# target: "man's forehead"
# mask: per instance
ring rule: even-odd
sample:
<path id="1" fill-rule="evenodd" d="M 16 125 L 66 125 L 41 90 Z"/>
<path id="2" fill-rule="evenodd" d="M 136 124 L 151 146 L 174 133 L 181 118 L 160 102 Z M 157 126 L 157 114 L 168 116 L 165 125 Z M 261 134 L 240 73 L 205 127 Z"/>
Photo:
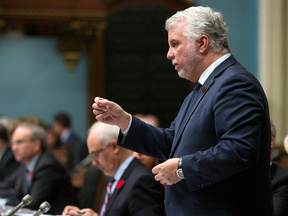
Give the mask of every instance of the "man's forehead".
<path id="1" fill-rule="evenodd" d="M 168 31 L 168 36 L 169 40 L 174 37 L 182 37 L 185 35 L 183 34 L 185 26 L 183 25 L 173 25 Z"/>
<path id="2" fill-rule="evenodd" d="M 103 145 L 97 137 L 98 136 L 96 136 L 93 134 L 89 134 L 87 139 L 88 149 L 89 147 L 89 152 L 97 151 L 103 147 Z"/>
<path id="3" fill-rule="evenodd" d="M 14 130 L 13 135 L 30 135 L 31 133 L 31 129 L 27 127 L 21 126 L 18 127 Z"/>

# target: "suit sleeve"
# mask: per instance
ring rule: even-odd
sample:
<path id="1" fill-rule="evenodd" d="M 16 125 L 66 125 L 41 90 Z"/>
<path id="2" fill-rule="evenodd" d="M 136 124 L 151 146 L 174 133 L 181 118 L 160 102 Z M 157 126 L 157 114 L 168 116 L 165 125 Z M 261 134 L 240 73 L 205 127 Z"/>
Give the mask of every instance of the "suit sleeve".
<path id="1" fill-rule="evenodd" d="M 133 116 L 132 117 L 132 123 L 129 131 L 127 135 L 123 141 L 123 135 L 120 131 L 118 138 L 117 144 L 121 146 L 146 155 L 163 160 L 168 159 L 170 154 L 174 136 L 174 121 L 168 129 L 156 128 L 144 122 Z"/>

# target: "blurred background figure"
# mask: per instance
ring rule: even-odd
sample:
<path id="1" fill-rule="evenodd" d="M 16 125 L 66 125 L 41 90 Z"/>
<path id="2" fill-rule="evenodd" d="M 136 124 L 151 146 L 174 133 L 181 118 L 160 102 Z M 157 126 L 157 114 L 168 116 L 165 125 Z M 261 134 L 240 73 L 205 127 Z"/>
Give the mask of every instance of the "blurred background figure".
<path id="1" fill-rule="evenodd" d="M 26 194 L 30 194 L 34 201 L 25 207 L 29 208 L 33 210 L 37 210 L 42 202 L 46 201 L 50 203 L 52 207 L 49 213 L 52 214 L 60 214 L 65 206 L 70 203 L 77 203 L 76 194 L 72 186 L 68 175 L 64 169 L 51 153 L 50 151 L 47 151 L 46 134 L 45 128 L 35 124 L 25 122 L 16 126 L 13 133 L 10 141 L 12 150 L 14 154 L 16 161 L 22 163 L 22 169 L 19 177 L 21 182 L 16 194 L 9 196 L 7 204 L 14 206 L 18 205 L 22 199 Z"/>
<path id="2" fill-rule="evenodd" d="M 15 193 L 16 189 L 18 186 L 16 179 L 18 179 L 20 164 L 15 160 L 14 155 L 9 145 L 9 140 L 6 127 L 9 123 L 9 122 L 8 118 L 2 118 L 1 116 L 0 121 L 0 197 L 6 197 L 10 195 Z"/>
<path id="3" fill-rule="evenodd" d="M 21 182 L 21 174 L 23 169 L 22 165 L 19 165 L 22 163 L 16 162 L 18 166 L 11 174 L 0 181 L 0 197 L 7 197 L 12 196 L 16 194 L 17 190 L 20 186 Z M 38 125 L 44 129 L 46 128 L 44 122 L 42 121 L 38 118 L 34 116 L 25 116 L 27 117 L 18 118 L 7 122 L 7 119 L 4 121 L 7 128 L 7 137 L 9 144 L 13 133 L 19 124 L 26 122 L 29 122 Z M 14 153 L 13 155 L 10 145 L 9 148 L 12 154 L 13 158 L 13 160 L 15 160 Z M 0 120 L 0 122 L 4 122 L 2 121 Z"/>
<path id="4" fill-rule="evenodd" d="M 138 160 L 143 164 L 150 169 L 152 169 L 155 165 L 159 164 L 159 160 L 155 158 L 148 156 L 142 154 L 137 152 L 133 152 L 133 153 Z M 154 115 L 152 114 L 148 114 L 146 115 L 138 113 L 134 115 L 136 117 L 148 124 L 149 124 L 155 127 L 160 127 L 159 119 Z"/>
<path id="5" fill-rule="evenodd" d="M 56 148 L 59 148 L 60 146 L 60 139 L 58 135 L 53 129 L 51 126 L 47 126 L 46 134 L 47 136 L 47 148 L 52 150 Z"/>
<path id="6" fill-rule="evenodd" d="M 75 132 L 72 131 L 72 127 L 71 120 L 70 116 L 66 113 L 62 112 L 58 112 L 60 113 L 55 114 L 53 118 L 52 128 L 60 138 L 60 148 L 64 150 L 67 150 L 68 154 L 68 163 L 67 168 L 70 172 L 71 171 L 88 155 L 88 150 L 85 142 L 82 141 Z"/>
<path id="7" fill-rule="evenodd" d="M 70 117 L 67 113 L 61 112 L 54 115 L 53 122 L 52 126 L 54 131 L 59 135 L 60 139 L 60 147 L 63 149 L 74 149 L 74 147 L 80 140 L 77 135 L 76 133 L 72 132 L 71 127 L 71 121 Z"/>
<path id="8" fill-rule="evenodd" d="M 275 163 L 271 163 L 271 168 L 270 166 L 271 176 L 272 185 L 273 197 L 273 202 L 274 206 L 275 216 L 287 216 L 288 214 L 288 169 L 284 169 Z M 275 147 L 276 133 L 276 129 L 274 124 L 272 120 L 270 121 L 271 125 L 271 150 Z M 272 162 L 272 158 L 271 156 L 271 160 Z"/>
<path id="9" fill-rule="evenodd" d="M 13 153 L 9 145 L 9 141 L 6 128 L 6 125 L 3 125 L 0 120 L 0 182 L 6 178 L 8 176 L 16 169 L 18 168 L 20 164 L 15 160 Z"/>

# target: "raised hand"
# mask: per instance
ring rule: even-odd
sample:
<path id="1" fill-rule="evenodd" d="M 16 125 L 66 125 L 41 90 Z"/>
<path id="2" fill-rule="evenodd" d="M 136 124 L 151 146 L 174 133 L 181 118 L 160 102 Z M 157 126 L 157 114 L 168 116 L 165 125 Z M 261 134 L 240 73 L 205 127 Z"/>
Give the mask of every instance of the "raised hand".
<path id="1" fill-rule="evenodd" d="M 101 122 L 112 125 L 115 125 L 119 127 L 123 132 L 128 126 L 130 121 L 130 117 L 129 113 L 128 113 L 122 109 L 122 107 L 115 103 L 106 99 L 98 97 L 96 97 L 92 106 L 93 110 L 93 114 L 94 114 L 96 119 Z"/>

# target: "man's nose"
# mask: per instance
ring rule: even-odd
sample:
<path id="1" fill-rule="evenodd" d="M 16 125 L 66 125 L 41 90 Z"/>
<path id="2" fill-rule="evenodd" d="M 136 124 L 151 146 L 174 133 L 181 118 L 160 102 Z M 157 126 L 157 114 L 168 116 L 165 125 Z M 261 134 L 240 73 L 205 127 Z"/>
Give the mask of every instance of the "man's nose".
<path id="1" fill-rule="evenodd" d="M 92 164 L 93 166 L 97 166 L 99 164 L 98 160 L 92 159 Z"/>
<path id="2" fill-rule="evenodd" d="M 167 53 L 167 59 L 171 60 L 175 58 L 173 51 L 172 52 L 170 48 Z"/>

